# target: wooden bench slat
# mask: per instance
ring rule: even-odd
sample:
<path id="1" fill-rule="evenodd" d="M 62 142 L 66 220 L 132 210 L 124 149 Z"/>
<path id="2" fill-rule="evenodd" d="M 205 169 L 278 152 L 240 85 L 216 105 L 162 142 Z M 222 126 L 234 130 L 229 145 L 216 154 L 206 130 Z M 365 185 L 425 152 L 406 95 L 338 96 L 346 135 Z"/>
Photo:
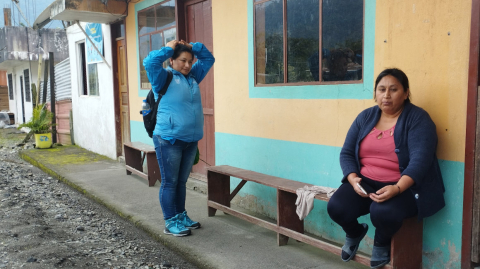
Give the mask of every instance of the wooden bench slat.
<path id="1" fill-rule="evenodd" d="M 313 186 L 312 184 L 300 182 L 292 180 L 277 177 L 263 174 L 256 172 L 226 165 L 219 165 L 221 166 L 207 167 L 207 170 L 210 171 L 230 176 L 257 183 L 274 188 L 292 193 L 296 193 L 296 190 L 305 186 Z M 328 201 L 329 199 L 326 194 L 318 194 L 314 197 L 319 200 Z"/>
<path id="2" fill-rule="evenodd" d="M 132 148 L 139 150 L 146 153 L 155 153 L 155 149 L 153 146 L 146 144 L 145 144 L 141 142 L 125 142 L 124 145 L 129 147 Z"/>

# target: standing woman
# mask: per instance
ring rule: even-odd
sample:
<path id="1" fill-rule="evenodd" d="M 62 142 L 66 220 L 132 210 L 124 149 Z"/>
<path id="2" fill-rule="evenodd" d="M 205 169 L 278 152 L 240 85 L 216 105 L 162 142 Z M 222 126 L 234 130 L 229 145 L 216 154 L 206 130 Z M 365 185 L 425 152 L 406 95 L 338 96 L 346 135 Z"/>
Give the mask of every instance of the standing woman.
<path id="1" fill-rule="evenodd" d="M 201 43 L 193 43 L 189 44 L 184 41 L 172 40 L 159 50 L 150 52 L 143 62 L 156 100 L 158 100 L 158 95 L 165 83 L 169 72 L 173 75 L 171 82 L 165 94 L 161 99 L 157 113 L 157 119 L 155 128 L 153 132 L 153 140 L 162 178 L 159 194 L 159 198 L 165 221 L 164 233 L 176 236 L 185 236 L 191 234 L 190 229 L 196 229 L 201 227 L 199 222 L 193 221 L 189 218 L 185 209 L 186 189 L 186 184 L 195 159 L 198 141 L 203 138 L 203 129 L 204 121 L 199 84 L 204 78 L 214 63 L 215 59 L 205 46 Z M 170 67 L 163 69 L 163 62 L 170 58 Z M 199 60 L 193 65 L 194 55 Z"/>
<path id="2" fill-rule="evenodd" d="M 392 236 L 400 229 L 404 219 L 416 216 L 421 220 L 434 214 L 445 206 L 443 194 L 445 190 L 436 154 L 437 142 L 436 126 L 426 111 L 410 102 L 410 92 L 408 78 L 401 70 L 393 68 L 382 71 L 378 76 L 375 83 L 375 97 L 376 105 L 361 112 L 350 127 L 340 154 L 340 163 L 343 173 L 342 184 L 330 199 L 327 208 L 331 219 L 340 225 L 346 233 L 346 238 L 341 255 L 343 261 L 347 262 L 354 257 L 361 241 L 367 233 L 368 227 L 365 223 L 359 224 L 357 218 L 368 213 L 375 228 L 374 244 L 372 252 L 371 267 L 376 268 L 386 265 L 390 260 L 390 248 Z"/>

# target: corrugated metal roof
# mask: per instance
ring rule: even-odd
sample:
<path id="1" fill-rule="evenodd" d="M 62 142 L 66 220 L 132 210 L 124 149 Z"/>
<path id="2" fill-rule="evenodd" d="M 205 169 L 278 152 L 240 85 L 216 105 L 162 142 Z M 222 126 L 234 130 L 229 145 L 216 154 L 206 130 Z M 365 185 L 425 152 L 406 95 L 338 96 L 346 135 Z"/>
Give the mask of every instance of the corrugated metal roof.
<path id="1" fill-rule="evenodd" d="M 68 58 L 54 66 L 55 78 L 55 87 L 56 101 L 66 100 L 67 99 L 71 99 L 71 79 L 70 66 L 69 58 Z M 47 102 L 50 102 L 50 79 L 48 79 L 47 84 Z M 41 89 L 43 89 L 43 82 L 41 82 Z"/>

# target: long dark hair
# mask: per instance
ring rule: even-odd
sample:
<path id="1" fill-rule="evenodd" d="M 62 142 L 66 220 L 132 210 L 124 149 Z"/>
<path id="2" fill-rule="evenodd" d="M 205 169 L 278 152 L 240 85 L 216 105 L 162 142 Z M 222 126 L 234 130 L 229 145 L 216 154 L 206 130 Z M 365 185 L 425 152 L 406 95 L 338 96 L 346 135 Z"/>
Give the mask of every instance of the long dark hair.
<path id="1" fill-rule="evenodd" d="M 173 55 L 171 58 L 174 60 L 178 58 L 179 57 L 181 53 L 186 52 L 190 53 L 192 56 L 192 60 L 194 57 L 193 51 L 190 48 L 186 46 L 181 44 L 177 44 L 175 47 Z"/>
<path id="2" fill-rule="evenodd" d="M 408 90 L 408 95 L 406 100 L 405 101 L 406 103 L 410 102 L 410 96 L 411 94 L 409 88 L 409 83 L 408 78 L 405 73 L 401 70 L 397 68 L 391 68 L 383 70 L 378 76 L 375 82 L 374 95 L 374 100 L 376 95 L 375 95 L 378 84 L 381 80 L 384 77 L 390 75 L 396 78 L 401 84 L 403 86 L 404 92 Z"/>

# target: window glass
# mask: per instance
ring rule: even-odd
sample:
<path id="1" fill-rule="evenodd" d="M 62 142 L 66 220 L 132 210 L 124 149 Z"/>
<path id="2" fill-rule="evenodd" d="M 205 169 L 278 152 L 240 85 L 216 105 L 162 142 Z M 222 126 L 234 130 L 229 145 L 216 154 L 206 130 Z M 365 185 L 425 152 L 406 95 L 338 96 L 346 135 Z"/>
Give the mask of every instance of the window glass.
<path id="1" fill-rule="evenodd" d="M 10 100 L 14 100 L 13 87 L 13 83 L 12 74 L 8 74 L 8 84 L 9 94 L 9 98 Z"/>
<path id="2" fill-rule="evenodd" d="M 88 64 L 88 77 L 89 91 L 89 95 L 98 96 L 99 94 L 98 71 L 97 73 L 97 63 L 93 63 L 95 64 Z"/>
<path id="3" fill-rule="evenodd" d="M 151 34 L 151 50 L 158 50 L 162 47 L 164 46 L 163 39 L 163 34 L 161 33 Z"/>
<path id="4" fill-rule="evenodd" d="M 156 29 L 159 30 L 163 28 L 165 28 L 170 27 L 175 25 L 175 1 L 171 0 L 156 7 Z"/>
<path id="5" fill-rule="evenodd" d="M 149 82 L 146 71 L 143 65 L 143 61 L 151 51 L 160 49 L 165 46 L 166 43 L 172 40 L 176 39 L 175 2 L 175 0 L 168 0 L 144 10 L 138 12 L 139 38 L 139 51 L 140 83 L 141 89 L 150 89 L 151 85 Z M 166 68 L 169 64 L 169 60 L 166 60 L 163 65 Z M 154 20 L 147 20 L 151 17 Z"/>
<path id="6" fill-rule="evenodd" d="M 362 76 L 363 40 L 363 0 L 345 0 L 339 1 L 323 0 L 322 5 L 322 77 L 324 81 L 338 81 L 361 80 Z"/>
<path id="7" fill-rule="evenodd" d="M 153 8 L 151 8 L 138 12 L 138 27 L 139 35 L 145 34 L 151 32 L 155 30 L 155 11 Z"/>
<path id="8" fill-rule="evenodd" d="M 147 57 L 149 52 L 150 52 L 150 35 L 145 35 L 147 36 L 142 36 L 141 35 L 139 44 L 140 50 L 139 56 L 140 61 L 139 64 L 140 68 L 141 88 L 144 89 L 149 89 L 151 88 L 151 84 L 149 82 L 144 65 L 143 64 L 143 60 Z"/>
<path id="9" fill-rule="evenodd" d="M 319 81 L 319 19 L 319 0 L 287 0 L 287 65 L 287 82 L 300 82 Z"/>
<path id="10" fill-rule="evenodd" d="M 255 39 L 256 61 L 256 78 L 257 84 L 284 83 L 283 44 L 283 2 L 280 0 L 272 0 L 267 2 L 259 4 L 255 6 Z"/>
<path id="11" fill-rule="evenodd" d="M 165 37 L 165 44 L 172 40 L 175 40 L 176 38 L 176 28 L 172 28 L 167 30 L 166 30 L 163 32 Z"/>
<path id="12" fill-rule="evenodd" d="M 26 69 L 24 71 L 24 76 L 25 94 L 25 101 L 27 102 L 31 102 L 30 84 L 29 71 L 30 70 Z"/>

